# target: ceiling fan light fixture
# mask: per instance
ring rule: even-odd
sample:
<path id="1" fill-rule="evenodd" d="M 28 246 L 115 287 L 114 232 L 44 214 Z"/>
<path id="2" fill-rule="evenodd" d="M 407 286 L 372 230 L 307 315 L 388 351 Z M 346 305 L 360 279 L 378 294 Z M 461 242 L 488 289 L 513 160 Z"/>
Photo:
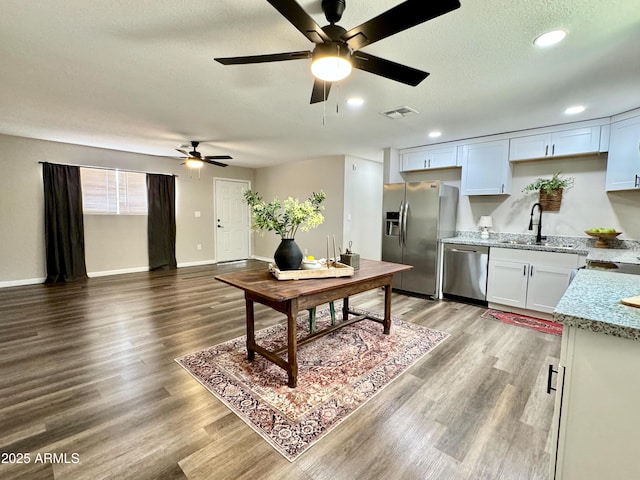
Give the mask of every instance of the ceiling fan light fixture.
<path id="1" fill-rule="evenodd" d="M 198 169 L 203 167 L 204 163 L 202 160 L 191 158 L 190 158 L 186 160 L 185 165 L 190 168 L 194 168 Z"/>
<path id="2" fill-rule="evenodd" d="M 350 52 L 347 46 L 336 43 L 325 43 L 317 45 L 313 53 L 313 60 L 311 66 L 312 74 L 318 79 L 330 82 L 340 81 L 350 75 L 352 69 L 352 65 L 350 59 Z"/>

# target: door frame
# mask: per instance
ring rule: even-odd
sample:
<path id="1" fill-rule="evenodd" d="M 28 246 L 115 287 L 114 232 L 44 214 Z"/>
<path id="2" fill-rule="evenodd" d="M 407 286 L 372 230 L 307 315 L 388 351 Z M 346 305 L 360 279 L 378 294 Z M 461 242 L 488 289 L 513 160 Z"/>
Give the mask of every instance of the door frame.
<path id="1" fill-rule="evenodd" d="M 250 191 L 252 187 L 252 182 L 249 180 L 233 178 L 219 177 L 213 177 L 213 207 L 214 219 L 217 218 L 218 194 L 218 189 L 215 187 L 218 181 L 234 182 L 239 183 L 244 183 Z M 247 259 L 254 257 L 252 255 L 253 249 L 251 231 L 250 224 L 251 226 L 251 220 L 250 209 L 247 209 L 247 224 L 249 227 L 246 232 L 247 238 Z M 216 264 L 220 261 L 218 258 L 218 237 L 217 239 L 218 230 L 216 226 L 218 222 L 214 222 L 214 257 Z"/>

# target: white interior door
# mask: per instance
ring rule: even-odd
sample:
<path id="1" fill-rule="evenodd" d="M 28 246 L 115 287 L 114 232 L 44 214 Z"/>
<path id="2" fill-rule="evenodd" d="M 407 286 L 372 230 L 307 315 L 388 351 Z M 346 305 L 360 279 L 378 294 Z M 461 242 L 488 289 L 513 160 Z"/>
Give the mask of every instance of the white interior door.
<path id="1" fill-rule="evenodd" d="M 249 211 L 243 197 L 243 191 L 250 188 L 250 182 L 242 180 L 236 180 L 214 179 L 214 190 L 216 221 L 216 262 L 245 259 L 249 258 L 249 244 L 250 232 Z"/>

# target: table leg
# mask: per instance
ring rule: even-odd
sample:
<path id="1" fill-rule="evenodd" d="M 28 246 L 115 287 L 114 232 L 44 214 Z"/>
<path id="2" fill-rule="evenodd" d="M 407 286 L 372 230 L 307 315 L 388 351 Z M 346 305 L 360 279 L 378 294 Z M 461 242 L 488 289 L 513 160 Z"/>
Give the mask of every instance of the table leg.
<path id="1" fill-rule="evenodd" d="M 349 310 L 349 297 L 345 297 L 344 299 L 343 297 L 343 321 L 344 321 L 348 320 Z"/>
<path id="2" fill-rule="evenodd" d="M 297 300 L 290 300 L 287 317 L 288 333 L 287 349 L 288 377 L 288 386 L 294 389 L 297 385 L 298 366 L 297 357 L 297 329 L 296 320 L 298 312 L 297 304 Z"/>
<path id="3" fill-rule="evenodd" d="M 392 289 L 391 284 L 384 285 L 385 299 L 384 315 L 383 328 L 384 326 L 383 333 L 385 334 L 389 334 L 391 325 L 391 295 Z"/>
<path id="4" fill-rule="evenodd" d="M 255 357 L 255 351 L 253 350 L 253 346 L 255 343 L 255 337 L 254 314 L 254 301 L 245 297 L 246 307 L 246 332 L 247 338 L 246 342 L 247 352 L 247 356 L 248 360 L 252 361 Z"/>

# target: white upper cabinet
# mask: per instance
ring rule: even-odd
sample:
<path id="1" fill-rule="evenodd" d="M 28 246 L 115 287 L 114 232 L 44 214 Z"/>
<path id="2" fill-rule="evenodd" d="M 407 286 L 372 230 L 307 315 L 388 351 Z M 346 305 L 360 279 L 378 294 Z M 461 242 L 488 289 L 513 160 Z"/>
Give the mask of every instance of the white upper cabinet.
<path id="1" fill-rule="evenodd" d="M 457 146 L 440 146 L 431 148 L 427 147 L 416 149 L 404 150 L 401 154 L 401 171 L 405 172 L 410 171 L 457 167 Z"/>
<path id="2" fill-rule="evenodd" d="M 607 160 L 606 183 L 606 191 L 627 190 L 640 189 L 640 116 L 621 121 L 614 123 L 611 126 L 608 160 Z"/>
<path id="3" fill-rule="evenodd" d="M 512 167 L 508 159 L 509 145 L 509 140 L 502 140 L 463 145 L 462 153 L 461 195 L 484 195 L 511 194 Z"/>
<path id="4" fill-rule="evenodd" d="M 515 161 L 577 155 L 581 154 L 596 153 L 600 151 L 600 142 L 601 126 L 594 126 L 560 131 L 549 133 L 511 138 L 509 148 L 509 157 L 510 161 Z"/>

